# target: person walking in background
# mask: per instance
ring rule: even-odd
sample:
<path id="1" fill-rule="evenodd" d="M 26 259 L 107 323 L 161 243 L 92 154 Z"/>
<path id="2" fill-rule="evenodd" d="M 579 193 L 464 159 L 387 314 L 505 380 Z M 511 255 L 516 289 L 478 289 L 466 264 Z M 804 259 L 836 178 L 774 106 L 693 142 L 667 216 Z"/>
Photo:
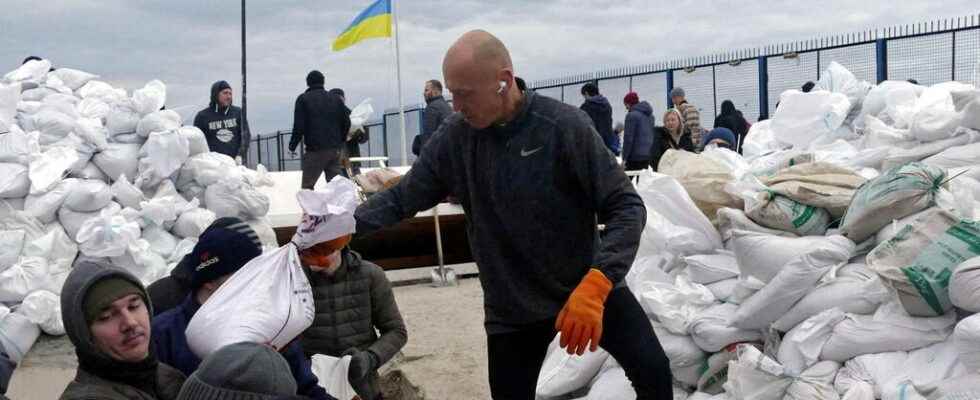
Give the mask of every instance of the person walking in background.
<path id="1" fill-rule="evenodd" d="M 241 108 L 232 105 L 233 95 L 232 88 L 227 82 L 222 80 L 214 83 L 211 88 L 209 107 L 198 112 L 194 120 L 194 126 L 200 129 L 205 135 L 210 151 L 227 155 L 235 159 L 238 164 L 243 164 L 246 160 L 251 137 L 248 122 L 243 117 Z"/>
<path id="2" fill-rule="evenodd" d="M 431 135 L 437 131 L 447 117 L 453 113 L 452 109 L 442 95 L 443 87 L 440 81 L 434 79 L 426 82 L 424 89 L 424 94 L 426 106 L 423 112 L 422 130 L 421 134 L 415 137 L 412 146 L 412 151 L 414 155 L 418 156 Z"/>
<path id="3" fill-rule="evenodd" d="M 701 139 L 703 135 L 703 131 L 700 120 L 700 114 L 696 106 L 690 103 L 686 99 L 686 93 L 682 87 L 676 87 L 671 90 L 671 98 L 675 108 L 680 114 L 682 118 L 682 123 L 684 131 L 689 134 L 693 143 L 700 143 Z"/>
<path id="4" fill-rule="evenodd" d="M 664 126 L 655 128 L 654 137 L 654 143 L 651 150 L 651 167 L 657 172 L 660 160 L 666 151 L 672 149 L 694 152 L 695 148 L 689 132 L 685 129 L 683 119 L 680 112 L 677 109 L 671 108 L 663 115 Z"/>
<path id="5" fill-rule="evenodd" d="M 652 108 L 647 101 L 640 101 L 637 93 L 629 92 L 624 98 L 624 104 L 628 112 L 625 119 L 622 152 L 622 159 L 626 170 L 642 170 L 647 168 L 651 162 L 650 153 L 653 142 L 653 130 L 655 119 L 652 114 Z"/>
<path id="6" fill-rule="evenodd" d="M 355 132 L 349 132 L 345 144 L 343 151 L 341 164 L 345 169 L 341 169 L 341 175 L 348 178 L 352 178 L 352 176 L 348 176 L 346 168 L 350 168 L 353 176 L 360 175 L 360 169 L 359 164 L 350 162 L 351 158 L 360 157 L 360 144 L 366 143 L 368 138 L 366 132 L 366 128 L 363 127 Z M 332 88 L 328 92 L 339 97 L 343 102 L 348 114 L 352 111 L 347 107 L 345 93 L 341 88 Z"/>
<path id="7" fill-rule="evenodd" d="M 289 149 L 294 159 L 296 149 L 302 140 L 306 147 L 301 163 L 302 171 L 302 188 L 312 190 L 322 172 L 328 182 L 341 172 L 341 155 L 347 139 L 351 124 L 350 111 L 339 96 L 328 92 L 324 88 L 325 79 L 321 71 L 313 70 L 306 77 L 308 89 L 298 97 L 295 103 L 293 129 L 289 145 Z"/>
<path id="8" fill-rule="evenodd" d="M 597 85 L 590 82 L 582 86 L 581 91 L 584 101 L 580 109 L 586 112 L 594 124 L 596 130 L 609 150 L 616 155 L 620 155 L 620 144 L 617 136 L 612 133 L 612 108 L 608 100 L 599 93 L 599 89 Z"/>
<path id="9" fill-rule="evenodd" d="M 732 101 L 724 100 L 721 106 L 721 113 L 715 118 L 714 125 L 715 128 L 726 128 L 735 135 L 735 139 L 732 143 L 731 149 L 740 153 L 744 139 L 748 132 L 750 125 L 744 118 L 741 111 L 736 109 Z M 701 146 L 702 148 L 709 141 L 705 139 Z"/>

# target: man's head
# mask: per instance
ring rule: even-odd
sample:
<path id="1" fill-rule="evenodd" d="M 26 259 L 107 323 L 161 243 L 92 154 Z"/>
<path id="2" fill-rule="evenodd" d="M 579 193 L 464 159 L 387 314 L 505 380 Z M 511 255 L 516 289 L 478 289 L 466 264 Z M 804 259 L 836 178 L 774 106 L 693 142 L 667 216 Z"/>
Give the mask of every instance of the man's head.
<path id="1" fill-rule="evenodd" d="M 682 103 L 685 100 L 686 94 L 683 88 L 679 87 L 674 87 L 670 93 L 673 104 L 677 105 Z"/>
<path id="2" fill-rule="evenodd" d="M 338 88 L 333 88 L 328 91 L 328 92 L 337 96 L 340 97 L 341 100 L 346 103 L 345 93 L 342 89 Z"/>
<path id="3" fill-rule="evenodd" d="M 348 234 L 325 242 L 319 243 L 309 248 L 299 252 L 301 264 L 318 273 L 323 272 L 329 274 L 333 274 L 342 264 L 341 252 L 351 241 L 352 236 Z"/>
<path id="4" fill-rule="evenodd" d="M 180 268 L 190 269 L 190 286 L 199 302 L 203 304 L 228 278 L 250 261 L 262 253 L 261 242 L 256 233 L 248 224 L 237 218 L 231 217 L 217 219 L 203 232 L 193 250 L 182 261 Z"/>
<path id="5" fill-rule="evenodd" d="M 495 124 L 503 124 L 516 117 L 524 96 L 516 87 L 514 70 L 509 52 L 501 41 L 489 33 L 481 30 L 469 31 L 458 39 L 448 50 L 443 63 L 443 75 L 446 81 L 446 87 L 452 92 L 454 109 L 462 114 L 468 124 L 477 129 L 483 129 Z"/>
<path id="6" fill-rule="evenodd" d="M 639 98 L 637 92 L 630 92 L 625 95 L 623 100 L 625 108 L 629 110 L 634 106 L 639 103 Z"/>
<path id="7" fill-rule="evenodd" d="M 439 96 L 442 96 L 443 87 L 441 81 L 433 79 L 426 82 L 424 87 L 424 91 L 423 95 L 426 100 L 432 99 Z"/>
<path id="8" fill-rule="evenodd" d="M 290 365 L 281 355 L 268 346 L 254 343 L 243 342 L 224 346 L 207 357 L 183 385 L 177 398 L 179 400 L 221 400 L 225 399 L 246 400 L 268 400 L 296 394 L 297 385 L 290 371 Z"/>
<path id="9" fill-rule="evenodd" d="M 582 96 L 586 98 L 593 97 L 599 95 L 599 87 L 594 83 L 590 82 L 585 84 L 581 88 L 581 92 Z"/>
<path id="10" fill-rule="evenodd" d="M 324 75 L 320 71 L 316 70 L 311 70 L 308 74 L 306 78 L 306 82 L 309 87 L 319 86 L 323 86 L 325 82 Z"/>
<path id="11" fill-rule="evenodd" d="M 816 85 L 813 81 L 809 81 L 805 83 L 804 83 L 801 88 L 802 92 L 807 93 L 811 92 Z"/>
<path id="12" fill-rule="evenodd" d="M 735 134 L 727 128 L 720 127 L 712 129 L 703 139 L 702 147 L 713 144 L 719 147 L 734 149 L 737 140 Z"/>
<path id="13" fill-rule="evenodd" d="M 226 108 L 232 104 L 233 96 L 233 92 L 231 87 L 228 82 L 221 80 L 223 81 L 218 81 L 213 84 L 211 90 L 211 107 L 218 106 L 222 108 Z"/>
<path id="14" fill-rule="evenodd" d="M 83 259 L 75 265 L 66 280 L 61 294 L 62 316 L 68 336 L 76 348 L 80 365 L 87 368 L 99 369 L 95 366 L 115 365 L 112 363 L 140 363 L 149 357 L 151 306 L 145 289 L 140 281 L 127 272 L 108 264 Z"/>

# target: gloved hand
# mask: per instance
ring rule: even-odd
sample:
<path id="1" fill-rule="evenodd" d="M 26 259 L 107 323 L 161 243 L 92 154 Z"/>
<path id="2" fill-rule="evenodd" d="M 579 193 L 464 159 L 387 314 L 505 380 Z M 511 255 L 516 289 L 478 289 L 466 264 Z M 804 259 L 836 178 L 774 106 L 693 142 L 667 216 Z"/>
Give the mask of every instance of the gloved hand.
<path id="1" fill-rule="evenodd" d="M 586 275 L 572 293 L 558 316 L 555 327 L 560 334 L 560 346 L 567 349 L 568 354 L 583 355 L 587 346 L 592 351 L 597 350 L 601 337 L 604 306 L 607 297 L 613 286 L 612 282 L 599 270 L 592 268 Z"/>
<path id="2" fill-rule="evenodd" d="M 350 355 L 351 359 L 348 371 L 348 378 L 349 382 L 359 382 L 363 380 L 372 372 L 378 368 L 378 361 L 375 355 L 369 351 L 362 351 L 355 348 L 352 348 L 345 351 L 342 355 L 345 356 Z"/>

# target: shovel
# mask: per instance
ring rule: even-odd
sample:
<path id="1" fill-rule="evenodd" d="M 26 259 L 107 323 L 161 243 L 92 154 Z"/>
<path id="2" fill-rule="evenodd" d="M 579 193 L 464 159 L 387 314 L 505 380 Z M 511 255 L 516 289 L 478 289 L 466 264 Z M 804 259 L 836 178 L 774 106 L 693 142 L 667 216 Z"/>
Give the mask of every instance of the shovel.
<path id="1" fill-rule="evenodd" d="M 430 273 L 431 279 L 431 287 L 457 286 L 457 281 L 456 274 L 454 270 L 445 266 L 444 261 L 440 227 L 438 205 L 433 208 L 433 216 L 435 227 L 436 242 L 437 248 L 438 267 L 433 268 Z"/>

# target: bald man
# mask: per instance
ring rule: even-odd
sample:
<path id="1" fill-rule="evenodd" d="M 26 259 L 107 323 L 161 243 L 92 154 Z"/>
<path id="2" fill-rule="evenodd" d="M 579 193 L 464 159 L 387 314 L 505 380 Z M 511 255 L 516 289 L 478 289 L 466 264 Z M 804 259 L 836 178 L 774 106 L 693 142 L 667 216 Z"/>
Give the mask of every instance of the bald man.
<path id="1" fill-rule="evenodd" d="M 410 170 L 397 185 L 368 199 L 356 212 L 358 234 L 366 234 L 429 209 L 450 194 L 456 196 L 465 210 L 470 246 L 479 269 L 485 302 L 485 327 L 488 337 L 489 384 L 494 399 L 534 399 L 536 381 L 550 342 L 559 331 L 561 346 L 571 353 L 581 354 L 603 347 L 623 366 L 640 399 L 670 399 L 672 395 L 669 364 L 642 308 L 623 280 L 633 261 L 646 217 L 644 204 L 584 112 L 556 100 L 516 88 L 514 70 L 507 48 L 496 38 L 485 31 L 472 31 L 462 36 L 448 51 L 442 66 L 447 88 L 452 92 L 455 111 L 433 135 Z M 596 224 L 606 225 L 600 237 Z"/>

